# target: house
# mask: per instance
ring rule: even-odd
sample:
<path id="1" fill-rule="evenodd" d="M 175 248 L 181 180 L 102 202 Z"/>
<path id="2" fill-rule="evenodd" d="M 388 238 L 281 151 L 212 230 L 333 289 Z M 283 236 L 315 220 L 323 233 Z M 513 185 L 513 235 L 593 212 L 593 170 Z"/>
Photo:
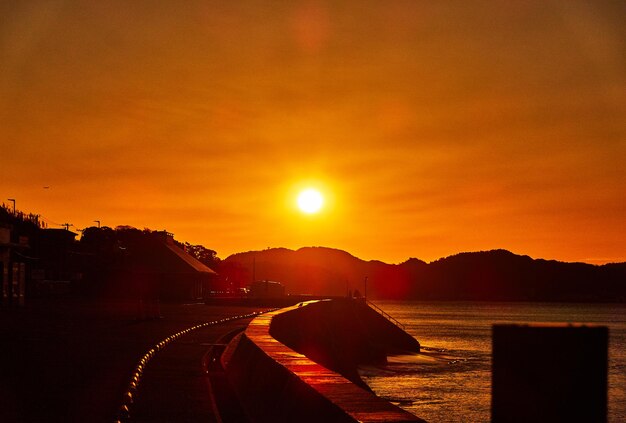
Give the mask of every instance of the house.
<path id="1" fill-rule="evenodd" d="M 66 295 L 72 292 L 72 286 L 80 282 L 82 275 L 79 264 L 76 240 L 77 233 L 65 229 L 53 228 L 47 228 L 39 230 L 37 238 L 33 243 L 33 253 L 36 257 L 32 264 L 31 276 L 33 288 L 32 295 L 43 297 L 62 295 Z"/>
<path id="2" fill-rule="evenodd" d="M 217 274 L 207 266 L 187 253 L 174 242 L 173 235 L 165 231 L 149 233 L 139 243 L 129 244 L 125 259 L 124 267 L 129 284 L 130 296 L 151 299 L 158 299 L 167 301 L 196 300 L 201 300 L 209 290 L 209 284 Z"/>
<path id="3" fill-rule="evenodd" d="M 73 257 L 76 253 L 75 233 L 62 229 L 47 229 L 41 221 L 39 215 L 29 214 L 14 210 L 10 211 L 6 206 L 2 205 L 0 211 L 0 305 L 24 305 L 25 299 L 36 296 L 46 296 L 50 294 L 70 293 L 70 283 L 81 278 L 76 261 Z"/>
<path id="4" fill-rule="evenodd" d="M 0 306 L 16 305 L 23 306 L 25 301 L 26 281 L 26 266 L 21 257 L 26 257 L 21 254 L 24 249 L 28 248 L 28 238 L 24 236 L 17 236 L 13 229 L 13 225 L 3 224 L 0 228 Z"/>

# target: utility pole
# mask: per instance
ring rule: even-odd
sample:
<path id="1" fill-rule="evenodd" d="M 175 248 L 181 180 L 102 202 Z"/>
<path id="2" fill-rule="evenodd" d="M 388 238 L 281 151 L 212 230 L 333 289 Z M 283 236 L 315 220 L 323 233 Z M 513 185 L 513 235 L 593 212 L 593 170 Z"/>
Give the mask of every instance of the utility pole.
<path id="1" fill-rule="evenodd" d="M 69 227 L 74 225 L 69 223 L 65 223 L 60 226 L 64 226 L 66 231 L 69 231 Z"/>
<path id="2" fill-rule="evenodd" d="M 8 201 L 11 201 L 13 204 L 13 215 L 15 215 L 16 211 L 16 200 L 11 198 L 9 198 Z"/>

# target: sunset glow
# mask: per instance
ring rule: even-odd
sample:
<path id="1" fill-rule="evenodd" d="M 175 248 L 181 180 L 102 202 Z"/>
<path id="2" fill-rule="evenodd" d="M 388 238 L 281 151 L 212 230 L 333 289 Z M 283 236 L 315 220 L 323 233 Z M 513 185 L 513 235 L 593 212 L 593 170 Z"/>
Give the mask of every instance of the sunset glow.
<path id="1" fill-rule="evenodd" d="M 115 0 L 103 2 L 4 2 L 0 8 L 0 127 L 3 159 L 0 168 L 0 202 L 15 198 L 17 209 L 42 215 L 53 228 L 67 222 L 82 230 L 98 221 L 104 226 L 124 225 L 170 231 L 180 240 L 215 249 L 220 257 L 258 248 L 322 245 L 346 250 L 362 258 L 397 263 L 413 256 L 428 261 L 460 252 L 502 248 L 534 257 L 595 263 L 626 260 L 626 209 L 623 202 L 626 191 L 626 37 L 623 28 L 624 2 L 531 1 L 521 2 L 316 1 L 262 2 L 159 2 L 146 7 L 140 3 Z M 313 185 L 324 194 L 324 207 L 309 219 L 293 203 L 300 191 Z"/>

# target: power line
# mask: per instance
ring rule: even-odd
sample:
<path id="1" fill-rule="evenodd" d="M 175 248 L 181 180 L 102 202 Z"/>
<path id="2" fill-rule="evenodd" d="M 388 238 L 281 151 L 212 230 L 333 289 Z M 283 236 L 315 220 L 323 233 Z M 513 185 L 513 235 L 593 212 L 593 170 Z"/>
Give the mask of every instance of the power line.
<path id="1" fill-rule="evenodd" d="M 56 222 L 53 221 L 49 219 L 42 215 L 40 215 L 41 220 L 42 220 L 47 223 L 45 224 L 51 225 L 49 224 L 56 226 L 63 226 L 63 224 Z"/>

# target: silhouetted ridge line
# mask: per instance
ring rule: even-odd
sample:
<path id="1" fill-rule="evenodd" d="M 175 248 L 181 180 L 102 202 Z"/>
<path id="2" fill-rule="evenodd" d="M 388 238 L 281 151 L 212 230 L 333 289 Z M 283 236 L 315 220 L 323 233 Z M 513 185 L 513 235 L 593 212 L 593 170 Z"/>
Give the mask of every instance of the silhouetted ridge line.
<path id="1" fill-rule="evenodd" d="M 320 295 L 345 295 L 356 290 L 363 293 L 367 286 L 368 297 L 382 299 L 513 301 L 597 302 L 624 302 L 626 298 L 626 263 L 595 265 L 583 263 L 567 263 L 554 260 L 534 259 L 525 255 L 518 255 L 503 249 L 474 252 L 465 252 L 442 258 L 429 263 L 413 258 L 399 264 L 388 264 L 377 260 L 365 261 L 341 250 L 322 247 L 307 247 L 294 250 L 280 248 L 240 253 L 228 257 L 224 262 L 239 269 L 242 284 L 249 283 L 253 271 L 256 279 L 278 280 L 285 284 L 288 293 Z"/>

